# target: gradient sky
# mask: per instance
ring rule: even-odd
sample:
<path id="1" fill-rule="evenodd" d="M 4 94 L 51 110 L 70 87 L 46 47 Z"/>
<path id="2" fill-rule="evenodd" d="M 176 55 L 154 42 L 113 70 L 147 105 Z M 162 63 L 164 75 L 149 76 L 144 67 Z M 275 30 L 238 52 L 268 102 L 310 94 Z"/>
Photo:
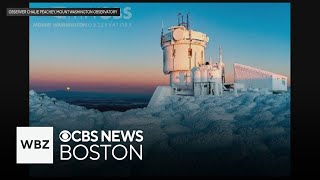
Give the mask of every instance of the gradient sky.
<path id="1" fill-rule="evenodd" d="M 64 18 L 50 17 L 30 17 L 30 89 L 41 91 L 61 90 L 69 86 L 75 91 L 111 92 L 128 93 L 152 93 L 157 85 L 167 85 L 170 77 L 162 73 L 162 53 L 160 43 L 161 21 L 163 20 L 165 29 L 177 24 L 177 13 L 190 13 L 191 29 L 206 33 L 210 38 L 206 51 L 206 60 L 211 56 L 215 61 L 218 57 L 218 48 L 220 44 L 223 49 L 223 59 L 226 66 L 227 81 L 232 82 L 233 74 L 232 63 L 239 63 L 263 69 L 288 76 L 290 85 L 290 3 L 284 3 L 145 3 L 30 3 L 30 7 L 118 7 L 122 8 L 129 7 L 132 15 L 128 20 L 123 17 L 119 19 L 103 19 L 99 17 L 68 17 Z M 93 28 L 75 27 L 53 27 L 58 23 L 62 24 L 69 23 L 85 23 L 89 25 L 95 24 L 100 27 Z M 41 25 L 45 23 L 51 23 L 51 27 L 35 27 Z"/>

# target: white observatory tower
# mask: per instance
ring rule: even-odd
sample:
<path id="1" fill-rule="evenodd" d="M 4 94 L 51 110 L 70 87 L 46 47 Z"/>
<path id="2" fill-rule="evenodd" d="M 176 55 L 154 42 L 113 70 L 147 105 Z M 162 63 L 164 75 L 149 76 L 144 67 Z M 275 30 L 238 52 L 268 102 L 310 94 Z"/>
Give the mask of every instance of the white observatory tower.
<path id="1" fill-rule="evenodd" d="M 158 86 L 151 99 L 148 106 L 156 105 L 164 96 L 179 95 L 189 95 L 193 96 L 206 95 L 221 95 L 223 91 L 224 75 L 224 65 L 222 62 L 222 51 L 220 47 L 220 57 L 218 63 L 212 63 L 211 58 L 209 63 L 205 61 L 205 51 L 206 45 L 209 41 L 209 37 L 205 34 L 201 32 L 192 30 L 190 28 L 188 13 L 185 23 L 182 16 L 179 12 L 178 17 L 178 24 L 169 28 L 167 33 L 163 34 L 163 28 L 162 26 L 161 39 L 161 47 L 163 51 L 163 73 L 170 76 L 170 82 L 169 86 Z"/>
<path id="2" fill-rule="evenodd" d="M 205 61 L 205 51 L 206 45 L 209 41 L 209 37 L 204 33 L 190 29 L 189 18 L 188 14 L 185 23 L 180 12 L 178 15 L 178 25 L 168 28 L 169 32 L 163 34 L 163 26 L 162 28 L 160 45 L 163 51 L 163 73 L 170 76 L 170 82 L 169 86 L 158 86 L 149 102 L 148 106 L 158 106 L 166 96 L 178 95 L 185 96 L 196 96 L 209 95 L 217 96 L 222 95 L 224 90 L 230 90 L 225 87 L 225 66 L 222 60 L 222 48 L 219 46 L 219 59 L 217 63 L 213 63 L 210 57 L 210 61 Z M 255 88 L 265 89 L 273 91 L 287 91 L 287 77 L 279 75 L 243 65 L 235 64 L 234 67 L 235 81 L 233 89 L 238 90 L 236 89 Z"/>
<path id="3" fill-rule="evenodd" d="M 205 63 L 205 50 L 207 42 L 209 42 L 209 37 L 205 34 L 201 32 L 191 30 L 190 27 L 188 13 L 187 16 L 187 22 L 183 22 L 183 17 L 179 12 L 178 19 L 178 25 L 168 28 L 169 32 L 165 34 L 161 33 L 161 47 L 163 50 L 163 71 L 165 75 L 170 75 L 170 85 L 172 88 L 173 94 L 188 95 L 193 95 L 193 87 L 192 68 L 197 67 Z"/>

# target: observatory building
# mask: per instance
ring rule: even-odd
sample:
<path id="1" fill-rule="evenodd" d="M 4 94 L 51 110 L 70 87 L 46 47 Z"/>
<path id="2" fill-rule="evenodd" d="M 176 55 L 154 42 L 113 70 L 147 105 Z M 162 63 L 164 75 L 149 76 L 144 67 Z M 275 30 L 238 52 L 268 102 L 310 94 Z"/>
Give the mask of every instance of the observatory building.
<path id="1" fill-rule="evenodd" d="M 287 91 L 287 77 L 285 76 L 274 73 L 259 69 L 244 65 L 240 64 L 234 64 L 234 82 L 241 85 L 246 88 L 257 88 L 261 89 L 270 90 L 274 92 L 281 91 Z"/>
<path id="2" fill-rule="evenodd" d="M 222 47 L 219 48 L 219 58 L 218 62 L 214 63 L 211 58 L 207 62 L 205 59 L 205 52 L 206 46 L 209 41 L 209 37 L 204 32 L 195 31 L 190 29 L 189 18 L 188 13 L 185 23 L 182 16 L 179 12 L 178 19 L 178 25 L 168 28 L 168 32 L 164 33 L 162 28 L 160 45 L 163 51 L 163 73 L 171 78 L 169 86 L 158 86 L 155 91 L 148 105 L 149 106 L 154 106 L 167 96 L 177 95 L 186 96 L 194 96 L 207 95 L 218 96 L 223 95 L 223 92 L 230 90 L 225 87 L 225 66 L 222 60 Z M 234 66 L 235 84 L 232 86 L 235 90 L 249 88 L 259 88 L 274 91 L 287 91 L 287 78 L 284 76 L 243 65 L 235 64 Z"/>
<path id="3" fill-rule="evenodd" d="M 209 41 L 209 37 L 204 33 L 196 31 L 190 29 L 189 24 L 189 19 L 187 14 L 187 22 L 183 22 L 183 16 L 181 16 L 182 20 L 180 22 L 180 15 L 178 18 L 178 25 L 170 27 L 168 30 L 170 31 L 165 34 L 161 33 L 161 47 L 163 51 L 163 73 L 170 76 L 170 86 L 172 87 L 171 92 L 172 95 L 221 95 L 223 90 L 222 86 L 224 74 L 224 66 L 222 62 L 222 57 L 218 63 L 205 62 L 205 51 L 206 45 Z"/>

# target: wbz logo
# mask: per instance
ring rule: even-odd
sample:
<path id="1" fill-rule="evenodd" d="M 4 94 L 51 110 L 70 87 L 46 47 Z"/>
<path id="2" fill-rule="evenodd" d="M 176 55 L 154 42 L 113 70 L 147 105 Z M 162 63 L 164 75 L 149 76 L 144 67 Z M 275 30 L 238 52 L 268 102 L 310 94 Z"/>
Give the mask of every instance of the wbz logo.
<path id="1" fill-rule="evenodd" d="M 51 127 L 17 127 L 17 163 L 20 164 L 52 164 L 53 162 L 53 128 Z"/>
<path id="2" fill-rule="evenodd" d="M 48 145 L 49 141 L 49 140 L 24 140 L 26 141 L 21 140 L 21 142 L 23 149 L 33 149 L 31 148 L 38 149 L 50 149 Z"/>

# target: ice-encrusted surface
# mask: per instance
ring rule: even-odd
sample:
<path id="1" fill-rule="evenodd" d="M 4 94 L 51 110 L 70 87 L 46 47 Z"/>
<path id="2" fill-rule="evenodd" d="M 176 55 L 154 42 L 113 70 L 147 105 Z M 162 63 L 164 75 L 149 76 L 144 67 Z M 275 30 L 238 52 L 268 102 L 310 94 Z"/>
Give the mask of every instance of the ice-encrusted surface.
<path id="1" fill-rule="evenodd" d="M 66 129 L 70 130 L 81 129 L 91 130 L 132 129 L 140 129 L 144 131 L 144 160 L 139 164 L 139 168 L 127 167 L 126 172 L 122 171 L 122 175 L 131 174 L 172 174 L 170 170 L 176 169 L 174 173 L 191 174 L 198 174 L 193 172 L 201 172 L 201 174 L 224 175 L 237 175 L 241 174 L 248 175 L 288 175 L 290 168 L 290 93 L 276 94 L 261 92 L 239 92 L 237 97 L 231 93 L 227 93 L 223 96 L 217 97 L 188 97 L 174 96 L 165 98 L 161 105 L 153 108 L 149 107 L 119 112 L 113 111 L 103 112 L 69 104 L 49 97 L 44 94 L 38 94 L 32 89 L 29 93 L 30 102 L 29 117 L 31 126 L 53 126 L 56 133 Z M 105 170 L 98 173 L 110 174 Z M 210 171 L 202 167 L 204 163 Z M 165 160 L 170 158 L 170 164 Z"/>

